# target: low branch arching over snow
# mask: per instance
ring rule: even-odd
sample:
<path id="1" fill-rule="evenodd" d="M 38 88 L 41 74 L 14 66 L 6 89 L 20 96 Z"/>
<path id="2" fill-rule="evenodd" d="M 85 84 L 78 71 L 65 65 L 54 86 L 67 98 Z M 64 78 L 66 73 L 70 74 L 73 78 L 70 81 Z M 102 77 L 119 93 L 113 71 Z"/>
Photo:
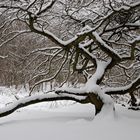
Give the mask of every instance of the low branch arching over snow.
<path id="1" fill-rule="evenodd" d="M 54 94 L 48 94 L 38 95 L 34 95 L 26 97 L 25 97 L 22 99 L 17 100 L 12 103 L 9 103 L 9 104 L 2 108 L 0 108 L 0 117 L 3 117 L 8 115 L 12 113 L 18 109 L 21 108 L 37 103 L 44 102 L 52 101 L 63 100 L 70 100 L 75 101 L 81 103 L 83 102 L 81 101 L 84 101 L 86 97 L 84 96 L 80 96 L 78 97 L 74 95 L 60 95 L 62 96 L 52 93 Z"/>

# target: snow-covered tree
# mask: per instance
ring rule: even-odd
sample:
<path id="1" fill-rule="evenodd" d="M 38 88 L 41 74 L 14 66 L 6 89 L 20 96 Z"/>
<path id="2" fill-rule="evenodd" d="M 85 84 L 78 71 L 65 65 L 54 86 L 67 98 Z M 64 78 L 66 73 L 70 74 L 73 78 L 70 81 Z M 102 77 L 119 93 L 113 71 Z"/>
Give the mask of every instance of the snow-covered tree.
<path id="1" fill-rule="evenodd" d="M 42 65 L 46 64 L 46 71 L 41 71 L 32 78 L 35 79 L 41 76 L 37 81 L 31 88 L 30 96 L 23 99 L 20 99 L 16 102 L 7 106 L 3 109 L 0 109 L 0 116 L 2 117 L 7 115 L 19 108 L 35 103 L 47 101 L 72 100 L 83 104 L 88 103 L 95 105 L 97 115 L 102 109 L 107 108 L 114 110 L 113 101 L 110 95 L 119 95 L 130 94 L 132 98 L 134 94 L 140 87 L 140 34 L 140 2 L 135 0 L 80 0 L 15 0 L 1 0 L 0 2 L 1 16 L 6 17 L 0 28 L 6 28 L 2 33 L 5 39 L 2 36 L 0 47 L 3 47 L 10 42 L 10 41 L 23 34 L 35 33 L 49 39 L 54 45 L 49 46 L 46 42 L 46 48 L 39 48 L 31 51 L 29 55 L 41 53 L 47 55 L 46 59 L 36 66 L 38 70 Z M 32 95 L 33 89 L 40 84 L 51 81 L 56 78 L 61 74 L 65 74 L 64 78 L 60 87 L 55 89 L 54 93 L 47 93 L 43 95 Z M 71 87 L 63 87 L 62 85 L 67 82 L 74 73 L 81 74 L 80 78 L 85 77 L 85 83 L 81 88 Z M 11 26 L 17 25 L 16 24 L 21 23 L 21 27 L 9 32 Z"/>

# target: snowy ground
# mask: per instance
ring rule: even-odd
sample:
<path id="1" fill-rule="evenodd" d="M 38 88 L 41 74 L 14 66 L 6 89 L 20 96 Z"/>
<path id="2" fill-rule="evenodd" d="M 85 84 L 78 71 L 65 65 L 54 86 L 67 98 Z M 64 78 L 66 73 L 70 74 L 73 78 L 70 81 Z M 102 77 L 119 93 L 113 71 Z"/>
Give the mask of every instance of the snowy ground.
<path id="1" fill-rule="evenodd" d="M 117 114 L 114 119 L 111 115 L 102 118 L 98 118 L 94 119 L 93 116 L 94 113 L 92 105 L 82 105 L 76 104 L 70 106 L 53 109 L 49 109 L 45 110 L 37 108 L 32 108 L 24 109 L 20 110 L 9 116 L 4 118 L 0 118 L 0 138 L 3 140 L 59 140 L 113 140 L 140 140 L 140 135 L 139 131 L 140 129 L 140 112 L 129 111 L 117 105 Z"/>
<path id="2" fill-rule="evenodd" d="M 104 115 L 104 117 L 100 117 L 94 118 L 94 108 L 91 104 L 85 105 L 75 104 L 63 107 L 58 104 L 59 108 L 50 108 L 50 104 L 46 104 L 42 103 L 40 104 L 21 109 L 10 115 L 6 117 L 0 119 L 0 140 L 140 140 L 140 132 L 139 134 L 140 126 L 140 111 L 136 111 L 128 110 L 123 107 L 116 105 L 116 113 L 114 114 Z M 1 105 L 12 97 L 6 96 L 4 99 L 2 94 L 0 97 L 0 103 Z"/>

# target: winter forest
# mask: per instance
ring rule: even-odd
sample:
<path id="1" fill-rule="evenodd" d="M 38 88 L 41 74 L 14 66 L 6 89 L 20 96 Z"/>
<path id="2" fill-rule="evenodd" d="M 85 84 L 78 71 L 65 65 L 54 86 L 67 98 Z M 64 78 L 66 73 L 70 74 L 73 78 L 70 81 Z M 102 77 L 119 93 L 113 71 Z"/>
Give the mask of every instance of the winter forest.
<path id="1" fill-rule="evenodd" d="M 117 140 L 130 139 L 139 140 L 140 136 L 138 131 L 140 128 L 140 40 L 140 0 L 0 0 L 0 133 L 3 133 L 2 137 L 4 140 L 15 139 L 23 139 L 21 133 L 26 127 L 27 140 L 30 139 L 36 140 L 41 138 L 43 140 L 48 136 L 52 140 L 58 139 L 79 140 L 90 140 L 94 139 L 99 140 L 107 139 L 112 140 Z M 12 138 L 5 136 L 7 132 L 11 134 Z M 110 138 L 108 135 L 108 129 L 111 133 Z M 118 135 L 114 132 L 118 131 Z M 15 129 L 11 131 L 14 126 Z M 17 127 L 21 128 L 19 131 Z"/>

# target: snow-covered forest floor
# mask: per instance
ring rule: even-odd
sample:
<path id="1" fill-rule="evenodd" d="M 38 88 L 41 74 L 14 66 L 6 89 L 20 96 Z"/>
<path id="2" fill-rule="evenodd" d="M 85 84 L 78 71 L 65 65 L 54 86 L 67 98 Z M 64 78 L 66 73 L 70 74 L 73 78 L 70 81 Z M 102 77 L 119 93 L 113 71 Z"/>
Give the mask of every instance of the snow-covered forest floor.
<path id="1" fill-rule="evenodd" d="M 0 119 L 0 139 L 5 140 L 63 140 L 119 140 L 140 140 L 140 134 L 139 132 L 140 128 L 140 111 L 135 111 L 129 110 L 119 105 L 115 104 L 116 112 L 113 114 L 105 114 L 102 116 L 98 116 L 94 119 L 94 109 L 93 105 L 87 104 L 88 105 L 74 104 L 70 102 L 68 103 L 58 103 L 52 102 L 54 103 L 42 103 L 34 105 L 18 110 L 14 113 L 10 115 Z M 4 104 L 14 100 L 14 98 L 6 88 L 1 88 L 0 103 L 0 107 L 4 107 Z M 6 91 L 6 95 L 1 93 L 4 92 Z"/>

